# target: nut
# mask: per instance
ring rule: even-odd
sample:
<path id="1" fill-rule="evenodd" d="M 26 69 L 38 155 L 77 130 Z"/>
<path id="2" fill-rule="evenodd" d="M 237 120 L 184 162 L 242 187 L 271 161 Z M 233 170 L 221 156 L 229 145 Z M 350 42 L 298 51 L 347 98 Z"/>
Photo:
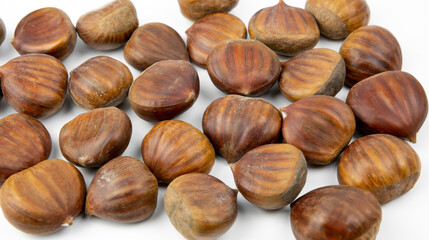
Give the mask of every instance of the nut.
<path id="1" fill-rule="evenodd" d="M 213 13 L 222 12 L 228 12 L 232 9 L 237 5 L 239 0 L 178 0 L 181 12 L 185 17 L 191 20 L 196 20 Z"/>
<path id="2" fill-rule="evenodd" d="M 187 239 L 213 239 L 217 238 L 226 232 L 233 224 L 237 216 L 237 191 L 230 188 L 217 178 L 206 174 L 198 173 L 191 173 L 176 178 L 167 188 L 164 199 L 164 204 L 165 210 L 173 226 Z"/>
<path id="3" fill-rule="evenodd" d="M 114 158 L 122 154 L 128 146 L 131 136 L 132 128 L 131 121 L 124 111 L 114 107 L 96 109 L 79 115 L 64 125 L 61 129 L 59 136 L 59 142 L 61 151 L 64 157 L 69 161 L 81 167 L 99 167 Z"/>
<path id="4" fill-rule="evenodd" d="M 0 45 L 2 44 L 5 39 L 6 35 L 6 28 L 4 23 L 0 17 Z"/>
<path id="5" fill-rule="evenodd" d="M 138 26 L 138 20 L 136 10 L 132 2 L 128 0 L 116 0 L 98 9 L 87 13 L 79 18 L 76 25 L 76 29 L 81 39 L 89 46 L 98 50 L 112 50 L 121 47 L 131 36 L 134 31 Z"/>
<path id="6" fill-rule="evenodd" d="M 0 204 L 5 218 L 16 228 L 24 232 L 32 234 L 49 234 L 71 225 L 73 220 L 83 209 L 85 200 L 86 188 L 83 177 L 79 171 L 71 164 L 59 159 L 50 159 L 41 162 L 8 178 L 0 189 Z"/>
<path id="7" fill-rule="evenodd" d="M 307 173 L 307 166 L 305 158 L 302 152 L 294 146 L 287 144 L 270 144 L 260 146 L 249 151 L 237 162 L 230 165 L 233 172 L 236 185 L 241 194 L 249 201 L 253 204 L 261 208 L 269 210 L 274 210 L 282 208 L 292 202 L 298 195 L 301 191 L 306 181 Z"/>
<path id="8" fill-rule="evenodd" d="M 92 215 L 102 218 L 120 222 L 136 222 L 144 220 L 150 217 L 156 208 L 158 191 L 158 183 L 155 177 L 145 165 L 140 161 L 132 157 L 119 157 L 110 161 L 100 168 L 95 175 L 89 187 L 85 207 L 85 214 Z"/>

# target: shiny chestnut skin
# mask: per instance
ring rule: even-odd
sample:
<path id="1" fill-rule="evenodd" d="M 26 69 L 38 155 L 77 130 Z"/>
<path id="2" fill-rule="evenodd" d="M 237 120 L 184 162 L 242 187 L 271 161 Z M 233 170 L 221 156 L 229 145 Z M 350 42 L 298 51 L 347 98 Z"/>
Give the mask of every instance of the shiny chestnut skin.
<path id="1" fill-rule="evenodd" d="M 228 12 L 232 9 L 238 4 L 239 0 L 178 0 L 179 6 L 182 14 L 187 18 L 191 20 L 196 20 L 213 13 L 224 12 Z"/>

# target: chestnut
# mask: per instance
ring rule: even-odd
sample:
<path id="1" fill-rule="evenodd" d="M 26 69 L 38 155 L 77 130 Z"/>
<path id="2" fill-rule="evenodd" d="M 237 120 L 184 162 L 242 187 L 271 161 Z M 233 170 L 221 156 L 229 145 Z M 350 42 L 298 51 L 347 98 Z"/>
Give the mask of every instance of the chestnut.
<path id="1" fill-rule="evenodd" d="M 213 13 L 222 12 L 228 12 L 232 9 L 237 5 L 239 0 L 178 0 L 179 6 L 182 14 L 187 18 L 191 20 L 196 20 Z"/>

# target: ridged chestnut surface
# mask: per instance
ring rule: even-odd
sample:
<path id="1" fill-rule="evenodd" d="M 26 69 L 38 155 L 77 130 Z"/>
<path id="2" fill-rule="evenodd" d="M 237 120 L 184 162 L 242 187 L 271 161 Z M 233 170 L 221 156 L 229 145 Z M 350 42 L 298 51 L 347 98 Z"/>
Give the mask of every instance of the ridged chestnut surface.
<path id="1" fill-rule="evenodd" d="M 181 60 L 164 60 L 154 64 L 143 72 L 132 84 L 129 93 L 129 99 L 131 107 L 138 116 L 149 121 L 157 121 L 170 119 L 190 108 L 198 97 L 200 87 L 198 74 L 192 64 L 187 61 Z"/>
<path id="2" fill-rule="evenodd" d="M 303 152 L 308 163 L 322 165 L 326 165 L 332 162 L 347 146 L 353 136 L 356 127 L 355 118 L 352 111 L 348 105 L 339 99 L 328 96 L 312 96 L 300 100 L 280 110 L 286 115 L 283 121 L 283 125 L 282 129 L 283 137 L 286 143 L 294 145 Z"/>
<path id="3" fill-rule="evenodd" d="M 233 15 L 225 13 L 216 13 L 205 16 L 197 21 L 186 31 L 188 51 L 192 61 L 202 67 L 206 67 L 207 58 L 211 50 L 219 43 L 226 40 L 235 39 L 242 39 L 247 37 L 246 25 L 237 17 Z"/>
<path id="4" fill-rule="evenodd" d="M 255 13 L 250 20 L 248 27 L 249 34 L 251 38 L 262 42 L 281 55 L 290 56 L 294 56 L 303 51 L 313 48 L 319 40 L 320 32 L 316 21 L 312 15 L 303 9 L 289 6 L 285 4 L 283 0 L 279 0 L 278 4 L 274 6 L 262 9 Z"/>
<path id="5" fill-rule="evenodd" d="M 28 168 L 48 158 L 51 152 L 52 144 L 50 134 L 39 120 L 25 114 L 19 113 L 8 115 L 0 120 L 0 186 L 10 176 L 18 172 Z"/>
<path id="6" fill-rule="evenodd" d="M 155 125 L 143 139 L 141 148 L 142 152 L 143 160 L 155 176 L 160 182 L 169 183 L 179 176 L 189 173 L 209 173 L 214 165 L 215 157 L 215 152 L 210 142 L 204 134 L 190 124 L 179 120 L 166 120 Z"/>
<path id="7" fill-rule="evenodd" d="M 79 18 L 76 25 L 76 29 L 81 39 L 89 46 L 98 50 L 112 50 L 121 47 L 131 36 L 134 31 L 138 26 L 138 20 L 136 10 L 132 2 L 128 0 L 116 0 L 99 9 L 86 13 Z"/>
<path id="8" fill-rule="evenodd" d="M 70 55 L 74 49 L 76 42 L 76 32 L 75 28 L 67 14 L 61 10 L 56 8 L 49 7 L 36 10 L 28 14 L 20 21 L 16 27 L 12 44 L 17 51 L 22 55 L 30 53 L 42 53 L 51 55 L 59 59 L 63 59 Z"/>
<path id="9" fill-rule="evenodd" d="M 86 214 L 91 215 L 110 220 L 121 222 L 136 222 L 144 220 L 150 217 L 154 211 L 157 205 L 158 185 L 157 179 L 143 163 L 137 159 L 132 157 L 117 157 L 107 163 L 98 170 L 91 182 L 86 199 L 85 210 Z"/>
<path id="10" fill-rule="evenodd" d="M 344 152 L 339 162 L 338 169 L 338 180 L 340 184 L 355 186 L 369 191 L 375 195 L 381 205 L 398 198 L 412 189 L 416 183 L 420 175 L 421 165 L 419 157 L 415 151 L 404 141 L 391 135 L 385 134 L 375 134 L 360 138 L 353 142 Z"/>
<path id="11" fill-rule="evenodd" d="M 237 5 L 239 0 L 178 0 L 181 12 L 185 17 L 191 20 L 196 20 L 213 13 L 224 12 L 228 12 L 232 9 Z"/>
<path id="12" fill-rule="evenodd" d="M 57 59 L 51 56 L 44 54 L 27 54 L 15 58 L 11 60 L 4 65 L 0 67 L 1 87 L 4 95 L 9 104 L 18 112 L 27 114 L 36 117 L 47 117 L 52 115 L 58 111 L 62 106 L 64 102 L 66 93 L 68 73 L 63 64 Z"/>
<path id="13" fill-rule="evenodd" d="M 209 75 L 215 86 L 225 93 L 232 94 L 236 94 L 248 96 L 256 96 L 267 92 L 276 82 L 281 71 L 281 66 L 278 56 L 261 42 L 254 40 L 235 39 L 222 42 L 214 47 L 208 56 L 207 61 L 207 68 Z"/>
<path id="14" fill-rule="evenodd" d="M 249 201 L 255 205 L 264 209 L 270 210 L 274 210 L 282 208 L 292 202 L 298 195 L 301 191 L 306 181 L 307 173 L 307 166 L 305 158 L 302 152 L 297 148 L 289 144 L 266 144 L 253 149 L 248 152 L 238 161 L 231 165 L 236 185 L 241 194 Z"/>
<path id="15" fill-rule="evenodd" d="M 306 3 L 305 9 L 311 13 L 315 18 L 322 34 L 327 37 L 333 39 L 344 39 L 352 32 L 358 28 L 368 24 L 370 17 L 370 10 L 365 0 L 307 0 Z"/>
<path id="16" fill-rule="evenodd" d="M 58 159 L 50 159 L 41 162 L 8 178 L 0 189 L 0 204 L 5 218 L 16 228 L 24 232 L 32 234 L 49 234 L 71 225 L 73 220 L 83 209 L 86 192 L 86 186 L 82 174 L 71 164 L 65 161 Z"/>
<path id="17" fill-rule="evenodd" d="M 387 71 L 373 76 L 358 83 L 351 88 L 347 98 L 347 103 L 352 109 L 358 121 L 358 126 L 364 131 L 372 133 L 384 133 L 407 139 L 415 144 L 417 133 L 423 124 L 428 114 L 428 100 L 425 92 L 421 84 L 411 74 L 400 71 Z"/>
<path id="18" fill-rule="evenodd" d="M 229 95 L 224 97 L 217 99 L 210 104 L 204 112 L 203 121 L 203 128 L 205 135 L 209 138 L 215 149 L 219 153 L 230 163 L 237 161 L 248 151 L 261 145 L 277 142 L 281 135 L 281 131 L 282 117 L 280 111 L 268 102 L 260 98 L 252 98 L 235 95 Z"/>
<path id="19" fill-rule="evenodd" d="M 347 37 L 340 48 L 340 53 L 344 59 L 346 64 L 346 84 L 352 86 L 362 80 L 381 72 L 396 70 L 401 70 L 402 66 L 402 52 L 399 43 L 391 32 L 384 28 L 371 25 L 373 26 L 365 26 L 356 30 Z"/>
<path id="20" fill-rule="evenodd" d="M 89 59 L 70 72 L 69 86 L 69 92 L 74 102 L 82 108 L 90 110 L 101 107 L 118 106 L 127 97 L 129 89 L 133 80 L 133 76 L 127 66 L 118 60 L 105 56 L 98 56 Z"/>
<path id="21" fill-rule="evenodd" d="M 340 186 L 329 186 L 316 189 L 306 194 L 291 204 L 291 224 L 293 232 L 297 240 L 341 240 L 345 239 L 352 240 L 375 240 L 379 229 L 382 217 L 382 209 L 376 198 L 370 193 L 361 189 L 350 186 Z"/>
<path id="22" fill-rule="evenodd" d="M 125 112 L 115 107 L 109 107 L 107 108 L 100 108 L 78 115 L 62 127 L 59 136 L 59 142 L 61 151 L 64 157 L 69 161 L 79 166 L 86 167 L 97 167 L 101 166 L 110 160 L 122 154 L 128 146 L 131 136 L 132 128 L 131 121 Z"/>
<path id="23" fill-rule="evenodd" d="M 340 91 L 344 84 L 346 74 L 346 70 L 344 61 L 340 54 L 330 49 L 322 48 L 308 50 L 283 63 L 282 64 L 282 70 L 279 81 L 279 86 L 283 95 L 294 101 L 313 95 L 324 95 L 335 96 Z"/>
<path id="24" fill-rule="evenodd" d="M 139 70 L 144 70 L 156 62 L 164 60 L 184 60 L 189 61 L 189 57 L 186 45 L 180 35 L 172 28 L 162 23 L 148 23 L 136 29 L 125 46 L 124 51 L 124 55 L 125 59 L 130 65 Z"/>
<path id="25" fill-rule="evenodd" d="M 6 28 L 4 23 L 0 17 L 0 45 L 2 44 L 5 39 L 6 33 Z"/>
<path id="26" fill-rule="evenodd" d="M 233 224 L 237 216 L 238 211 L 237 200 L 237 192 L 230 188 L 217 178 L 206 174 L 198 173 L 191 173 L 176 178 L 168 187 L 165 193 L 164 202 L 165 211 L 174 227 L 187 239 L 216 239 L 227 231 Z"/>

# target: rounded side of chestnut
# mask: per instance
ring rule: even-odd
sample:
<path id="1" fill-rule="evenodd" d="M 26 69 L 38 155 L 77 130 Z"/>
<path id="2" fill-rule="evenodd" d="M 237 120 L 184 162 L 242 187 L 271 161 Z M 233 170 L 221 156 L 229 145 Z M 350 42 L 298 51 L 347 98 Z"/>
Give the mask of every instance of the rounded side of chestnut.
<path id="1" fill-rule="evenodd" d="M 194 21 L 199 19 L 210 14 L 222 12 L 228 12 L 234 8 L 238 4 L 239 0 L 178 0 L 178 2 L 182 15 L 191 20 Z"/>

